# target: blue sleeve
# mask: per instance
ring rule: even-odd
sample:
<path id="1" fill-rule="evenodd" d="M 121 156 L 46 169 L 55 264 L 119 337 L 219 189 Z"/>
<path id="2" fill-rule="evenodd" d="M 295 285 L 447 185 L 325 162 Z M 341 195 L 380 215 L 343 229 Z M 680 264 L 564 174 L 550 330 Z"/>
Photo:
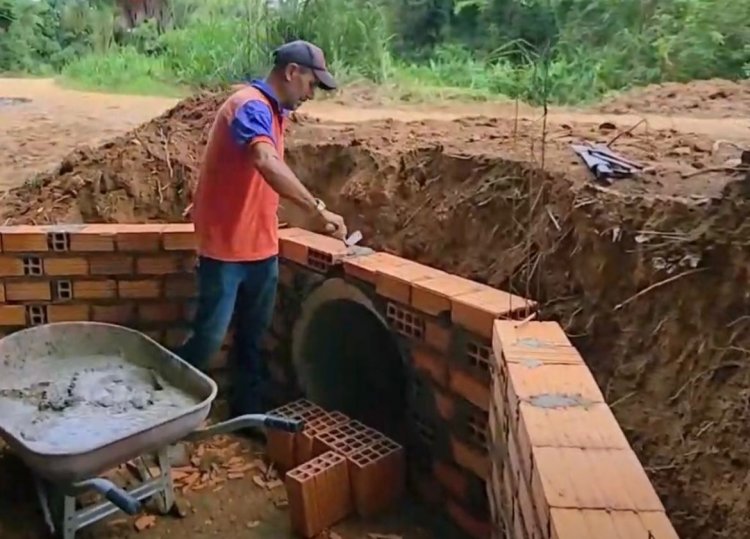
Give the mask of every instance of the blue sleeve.
<path id="1" fill-rule="evenodd" d="M 241 145 L 245 145 L 257 137 L 267 137 L 273 140 L 273 124 L 272 113 L 267 104 L 257 100 L 250 100 L 237 109 L 230 124 L 230 129 L 233 137 L 236 142 Z"/>

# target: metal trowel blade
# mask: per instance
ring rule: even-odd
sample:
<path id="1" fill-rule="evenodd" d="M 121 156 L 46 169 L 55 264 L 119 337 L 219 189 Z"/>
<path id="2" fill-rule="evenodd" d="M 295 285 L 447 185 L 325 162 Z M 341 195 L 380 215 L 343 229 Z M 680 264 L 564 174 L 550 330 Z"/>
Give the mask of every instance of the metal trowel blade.
<path id="1" fill-rule="evenodd" d="M 349 247 L 351 247 L 357 244 L 362 238 L 363 237 L 361 232 L 357 230 L 357 231 L 353 232 L 345 241 L 345 244 Z"/>

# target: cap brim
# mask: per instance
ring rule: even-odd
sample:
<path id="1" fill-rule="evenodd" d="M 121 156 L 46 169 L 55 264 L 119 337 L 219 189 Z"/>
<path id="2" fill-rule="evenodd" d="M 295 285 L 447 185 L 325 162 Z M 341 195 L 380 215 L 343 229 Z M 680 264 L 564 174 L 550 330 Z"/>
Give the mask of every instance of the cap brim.
<path id="1" fill-rule="evenodd" d="M 331 91 L 337 89 L 337 84 L 335 80 L 331 74 L 325 70 L 321 70 L 315 69 L 313 70 L 318 81 L 320 87 L 324 90 Z"/>

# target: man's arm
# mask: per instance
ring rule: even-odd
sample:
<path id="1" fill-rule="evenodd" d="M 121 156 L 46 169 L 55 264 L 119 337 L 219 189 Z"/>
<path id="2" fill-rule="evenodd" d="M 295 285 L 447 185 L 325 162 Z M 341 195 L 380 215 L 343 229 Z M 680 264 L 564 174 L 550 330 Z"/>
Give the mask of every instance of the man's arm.
<path id="1" fill-rule="evenodd" d="M 318 215 L 320 212 L 317 199 L 311 194 L 294 173 L 279 156 L 274 146 L 264 140 L 251 143 L 249 150 L 253 163 L 269 184 L 278 194 L 312 215 Z"/>
<path id="2" fill-rule="evenodd" d="M 343 240 L 346 234 L 346 227 L 341 217 L 326 210 L 323 204 L 315 198 L 279 156 L 273 143 L 272 127 L 273 119 L 269 106 L 259 101 L 249 101 L 238 109 L 231 123 L 231 131 L 236 142 L 247 147 L 250 159 L 269 185 L 282 197 L 289 200 L 317 220 L 327 232 Z"/>

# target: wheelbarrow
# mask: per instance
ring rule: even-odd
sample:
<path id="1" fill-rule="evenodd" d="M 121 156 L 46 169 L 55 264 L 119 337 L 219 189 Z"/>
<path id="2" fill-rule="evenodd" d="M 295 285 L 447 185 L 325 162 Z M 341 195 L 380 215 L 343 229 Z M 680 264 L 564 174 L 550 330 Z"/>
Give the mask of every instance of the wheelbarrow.
<path id="1" fill-rule="evenodd" d="M 22 330 L 0 339 L 0 436 L 31 470 L 45 519 L 52 534 L 65 539 L 74 539 L 77 531 L 121 511 L 132 515 L 140 512 L 142 502 L 155 497 L 162 512 L 168 513 L 175 504 L 168 447 L 180 441 L 194 441 L 247 428 L 264 428 L 300 432 L 304 422 L 260 414 L 242 416 L 207 427 L 203 426 L 218 391 L 213 380 L 143 333 L 117 325 L 92 322 L 67 322 L 42 325 Z M 135 488 L 123 489 L 100 475 L 122 464 L 135 461 L 142 482 Z M 107 498 L 101 503 L 81 509 L 77 507 L 77 496 L 92 489 Z M 143 456 L 156 454 L 160 474 L 154 478 L 145 465 Z"/>

